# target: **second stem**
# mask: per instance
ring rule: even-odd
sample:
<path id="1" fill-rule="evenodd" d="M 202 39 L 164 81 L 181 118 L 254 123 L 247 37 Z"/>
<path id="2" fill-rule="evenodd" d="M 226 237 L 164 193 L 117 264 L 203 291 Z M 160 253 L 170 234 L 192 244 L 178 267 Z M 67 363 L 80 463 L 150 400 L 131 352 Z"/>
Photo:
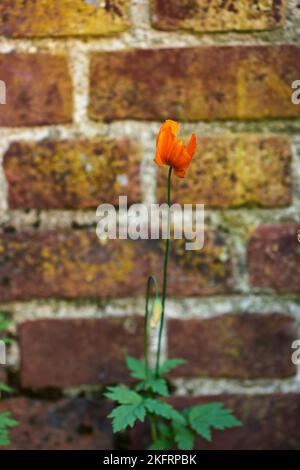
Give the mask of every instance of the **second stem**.
<path id="1" fill-rule="evenodd" d="M 164 264 L 163 271 L 163 277 L 162 300 L 162 312 L 159 330 L 158 345 L 156 363 L 156 377 L 160 376 L 159 375 L 161 348 L 162 336 L 164 324 L 165 309 L 165 305 L 167 292 L 167 275 L 169 254 L 170 242 L 170 215 L 171 193 L 171 182 L 172 168 L 170 165 L 168 176 L 168 196 L 167 200 L 168 208 L 167 233 L 165 248 Z"/>

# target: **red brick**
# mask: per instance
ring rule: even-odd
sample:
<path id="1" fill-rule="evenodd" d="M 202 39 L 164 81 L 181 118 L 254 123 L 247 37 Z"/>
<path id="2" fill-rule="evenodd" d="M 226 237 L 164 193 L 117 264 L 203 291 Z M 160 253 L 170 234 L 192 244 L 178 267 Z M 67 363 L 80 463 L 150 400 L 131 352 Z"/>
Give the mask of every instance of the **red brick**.
<path id="1" fill-rule="evenodd" d="M 173 375 L 185 377 L 203 377 L 252 379 L 261 378 L 277 378 L 293 376 L 297 371 L 291 360 L 291 344 L 297 337 L 297 330 L 291 318 L 283 315 L 275 314 L 264 315 L 256 314 L 236 314 L 234 315 L 225 315 L 206 320 L 191 319 L 187 320 L 171 319 L 168 323 L 168 357 L 182 357 L 187 360 L 187 364 L 174 370 Z"/>
<path id="2" fill-rule="evenodd" d="M 127 139 L 114 141 L 110 140 L 84 141 L 43 141 L 39 143 L 29 142 L 16 142 L 11 144 L 4 157 L 4 168 L 9 185 L 9 204 L 11 208 L 16 209 L 44 208 L 55 209 L 93 208 L 103 203 L 112 203 L 117 205 L 119 195 L 126 194 L 129 204 L 140 201 L 141 197 L 139 173 L 140 169 L 139 163 L 140 157 L 137 145 Z"/>
<path id="3" fill-rule="evenodd" d="M 160 240 L 107 240 L 106 244 L 101 244 L 94 231 L 63 231 L 58 233 L 51 231 L 7 233 L 0 236 L 0 301 L 21 300 L 52 297 L 74 299 L 81 298 L 90 298 L 125 297 L 144 294 L 147 277 L 151 274 L 155 274 L 161 283 L 164 248 L 164 242 Z M 215 232 L 207 232 L 204 247 L 201 251 L 185 251 L 184 240 L 179 240 L 172 244 L 169 277 L 169 293 L 176 296 L 221 293 L 229 292 L 232 287 L 232 267 L 229 253 L 223 235 Z"/>
<path id="4" fill-rule="evenodd" d="M 188 174 L 185 179 L 173 178 L 172 185 L 172 200 L 182 204 L 195 203 L 202 203 L 209 207 L 237 207 L 247 205 L 255 205 L 269 207 L 286 206 L 292 202 L 291 177 L 291 147 L 288 139 L 280 136 L 264 136 L 256 134 L 228 134 L 224 135 L 207 136 L 199 138 L 197 152 L 188 170 Z M 166 201 L 167 167 L 158 171 L 157 199 L 161 202 Z"/>
<path id="5" fill-rule="evenodd" d="M 199 397 L 173 397 L 170 402 L 178 409 L 216 401 L 222 402 L 228 407 L 232 409 L 234 413 L 243 423 L 241 427 L 225 430 L 212 432 L 212 443 L 199 438 L 196 442 L 195 449 L 208 450 L 297 450 L 300 446 L 299 430 L 300 420 L 299 394 L 271 394 L 269 395 L 222 395 Z M 138 426 L 131 433 L 131 449 L 145 449 L 149 444 L 149 435 L 145 426 Z"/>
<path id="6" fill-rule="evenodd" d="M 0 365 L 0 383 L 6 383 L 7 379 L 5 367 L 4 365 Z M 1 393 L 0 391 L 0 395 L 1 397 Z"/>
<path id="7" fill-rule="evenodd" d="M 248 253 L 248 262 L 250 279 L 252 286 L 262 288 L 271 288 L 279 292 L 287 293 L 290 292 L 300 293 L 300 285 L 299 281 L 300 275 L 300 244 L 298 240 L 298 232 L 300 235 L 300 224 L 288 224 L 286 225 L 276 225 L 262 226 L 255 230 L 249 242 Z"/>
<path id="8" fill-rule="evenodd" d="M 87 398 L 80 398 L 60 400 L 55 402 L 23 398 L 15 398 L 0 402 L 0 411 L 8 410 L 12 412 L 14 417 L 20 424 L 11 430 L 11 445 L 1 450 L 102 450 L 113 449 L 113 440 L 111 424 L 106 417 L 112 406 L 105 400 L 94 400 Z"/>
<path id="9" fill-rule="evenodd" d="M 46 54 L 37 54 L 12 53 L 8 54 L 0 54 L 0 77 L 6 84 L 7 104 L 0 107 L 0 126 L 26 126 L 68 123 L 72 121 L 73 104 L 72 101 L 72 85 L 66 57 Z"/>
<path id="10" fill-rule="evenodd" d="M 162 30 L 185 29 L 197 32 L 238 31 L 261 30 L 273 29 L 283 25 L 285 17 L 287 0 L 276 0 L 264 2 L 255 2 L 252 0 L 231 0 L 230 2 L 215 0 L 181 0 L 152 0 L 152 10 L 153 14 L 152 19 L 154 26 Z"/>
<path id="11" fill-rule="evenodd" d="M 110 121 L 114 119 L 127 119 L 160 120 L 167 118 L 182 120 L 256 119 L 281 117 L 300 117 L 300 107 L 293 104 L 291 100 L 291 83 L 300 77 L 300 47 L 296 45 L 285 45 L 249 46 L 231 46 L 142 50 L 142 49 L 111 52 L 100 52 L 92 55 L 91 64 L 91 83 L 89 113 L 91 119 Z"/>
<path id="12" fill-rule="evenodd" d="M 23 3 L 18 0 L 1 0 L 0 11 L 0 34 L 9 37 L 17 38 L 22 37 L 42 37 L 87 36 L 105 36 L 124 31 L 129 26 L 128 13 L 129 0 L 111 0 L 102 2 L 98 1 L 66 0 L 43 0 L 43 2 L 37 2 L 34 0 L 27 0 Z"/>
<path id="13" fill-rule="evenodd" d="M 102 384 L 128 381 L 129 377 L 125 362 L 125 356 L 130 355 L 141 358 L 143 349 L 143 317 L 115 317 L 99 319 L 44 319 L 31 321 L 23 323 L 20 328 L 21 374 L 22 387 L 37 389 L 52 387 L 68 387 L 86 384 Z M 58 367 L 58 364 L 63 364 L 63 367 Z"/>

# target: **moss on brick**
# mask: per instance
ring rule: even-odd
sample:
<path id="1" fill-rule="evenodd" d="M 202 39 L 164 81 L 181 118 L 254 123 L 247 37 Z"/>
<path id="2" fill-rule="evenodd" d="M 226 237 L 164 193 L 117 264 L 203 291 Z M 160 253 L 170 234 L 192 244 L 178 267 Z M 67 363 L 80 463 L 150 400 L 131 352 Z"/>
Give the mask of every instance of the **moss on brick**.
<path id="1" fill-rule="evenodd" d="M 262 30 L 269 30 L 283 26 L 286 14 L 287 0 L 232 0 L 228 1 L 212 0 L 152 0 L 152 8 L 153 14 L 152 19 L 153 25 L 159 29 L 167 30 L 180 29 L 191 30 L 195 32 L 208 32 Z"/>
<path id="2" fill-rule="evenodd" d="M 5 36 L 14 38 L 25 37 L 41 37 L 88 36 L 104 36 L 121 32 L 129 27 L 129 20 L 128 16 L 129 0 L 112 0 L 103 2 L 99 0 L 39 0 L 38 2 L 34 0 L 28 0 L 25 2 L 18 0 L 2 0 L 0 4 L 0 34 Z"/>

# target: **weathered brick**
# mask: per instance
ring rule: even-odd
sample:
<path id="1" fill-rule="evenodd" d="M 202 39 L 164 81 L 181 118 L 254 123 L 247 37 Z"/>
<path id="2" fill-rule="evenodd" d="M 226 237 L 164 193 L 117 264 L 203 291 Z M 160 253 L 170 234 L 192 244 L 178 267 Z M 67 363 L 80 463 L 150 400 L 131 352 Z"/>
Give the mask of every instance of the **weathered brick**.
<path id="1" fill-rule="evenodd" d="M 106 417 L 112 406 L 105 400 L 98 399 L 80 398 L 61 400 L 54 402 L 50 401 L 21 398 L 14 398 L 0 402 L 0 411 L 8 410 L 12 412 L 15 419 L 19 420 L 19 425 L 11 430 L 11 443 L 9 447 L 2 448 L 1 450 L 102 450 L 113 449 L 113 440 L 111 423 Z"/>
<path id="2" fill-rule="evenodd" d="M 135 295 L 144 295 L 147 276 L 155 273 L 161 282 L 164 247 L 164 240 L 110 240 L 100 243 L 94 231 L 64 231 L 57 233 L 53 231 L 30 232 L 7 233 L 0 236 L 0 301 L 23 299 L 56 297 L 61 298 L 92 298 L 125 297 Z M 223 234 L 209 231 L 206 235 L 204 248 L 199 251 L 185 251 L 184 240 L 179 240 L 172 244 L 169 277 L 169 293 L 176 296 L 222 293 L 230 292 L 232 283 L 232 269 L 230 257 Z"/>
<path id="3" fill-rule="evenodd" d="M 53 37 L 76 36 L 104 36 L 123 31 L 129 27 L 128 10 L 129 0 L 107 0 L 103 2 L 95 0 L 45 0 L 37 2 L 34 0 L 26 0 L 26 2 L 21 2 L 18 0 L 2 0 L 0 7 L 0 35 L 16 38 L 23 37 L 45 37 L 49 36 Z"/>
<path id="4" fill-rule="evenodd" d="M 253 234 L 249 242 L 248 251 L 248 264 L 251 284 L 255 287 L 264 288 L 271 288 L 279 292 L 291 292 L 300 293 L 300 285 L 299 281 L 300 275 L 300 243 L 298 239 L 300 232 L 300 224 L 288 224 L 286 225 L 271 225 L 258 227 Z"/>
<path id="5" fill-rule="evenodd" d="M 112 203 L 117 205 L 119 195 L 126 194 L 129 204 L 140 201 L 141 196 L 139 175 L 140 169 L 140 157 L 137 145 L 127 139 L 116 141 L 108 140 L 86 141 L 44 141 L 39 143 L 27 142 L 13 142 L 4 156 L 4 167 L 9 186 L 9 204 L 12 209 L 21 208 L 25 209 L 36 208 L 66 209 L 73 208 L 91 208 L 103 203 Z"/>
<path id="6" fill-rule="evenodd" d="M 125 362 L 125 356 L 130 355 L 141 358 L 143 349 L 143 317 L 113 317 L 98 319 L 44 319 L 25 322 L 20 327 L 21 375 L 22 386 L 26 388 L 40 389 L 50 387 L 67 387 L 85 384 L 102 384 L 128 381 L 128 372 Z M 56 366 L 63 363 L 63 367 Z"/>
<path id="7" fill-rule="evenodd" d="M 6 383 L 7 379 L 5 367 L 4 365 L 0 365 L 0 383 Z M 1 397 L 1 393 L 0 391 L 0 395 Z"/>
<path id="8" fill-rule="evenodd" d="M 186 29 L 198 32 L 236 31 L 257 30 L 265 30 L 277 28 L 283 25 L 286 14 L 286 0 L 266 0 L 262 1 L 244 0 L 234 0 L 221 2 L 217 0 L 152 0 L 152 19 L 153 25 L 159 29 L 167 30 L 180 29 Z"/>
<path id="9" fill-rule="evenodd" d="M 187 360 L 187 364 L 175 369 L 173 374 L 177 376 L 190 377 L 217 377 L 249 379 L 262 378 L 272 378 L 289 377 L 297 372 L 291 360 L 291 344 L 297 337 L 297 330 L 291 318 L 283 315 L 275 314 L 264 315 L 256 314 L 236 314 L 232 315 L 224 315 L 206 320 L 191 319 L 187 320 L 171 319 L 168 323 L 168 357 L 182 357 Z"/>
<path id="10" fill-rule="evenodd" d="M 72 87 L 70 75 L 68 68 L 68 63 L 65 56 L 42 54 L 11 53 L 9 54 L 0 54 L 0 77 L 6 84 L 7 104 L 0 107 L 0 126 L 10 126 L 12 127 L 68 123 L 72 121 L 73 104 L 72 99 Z"/>
<path id="11" fill-rule="evenodd" d="M 291 184 L 291 150 L 289 140 L 283 137 L 239 134 L 235 135 L 206 136 L 198 140 L 197 152 L 188 170 L 188 174 L 185 179 L 173 178 L 172 185 L 172 201 L 183 204 L 194 203 L 202 203 L 209 207 L 234 207 L 246 205 L 273 206 L 284 206 L 290 204 L 292 199 Z M 167 169 L 159 169 L 158 174 L 157 197 L 160 202 L 165 201 L 166 193 Z"/>
<path id="12" fill-rule="evenodd" d="M 291 83 L 300 77 L 300 47 L 296 45 L 268 45 L 266 46 L 232 46 L 142 50 L 142 49 L 112 52 L 100 52 L 92 55 L 91 64 L 91 82 L 89 114 L 93 120 L 133 119 L 160 120 L 168 118 L 183 120 L 253 119 L 300 116 L 300 107 L 293 104 L 291 100 Z"/>
<path id="13" fill-rule="evenodd" d="M 269 395 L 223 395 L 196 397 L 174 397 L 169 401 L 178 409 L 204 404 L 208 402 L 222 402 L 228 407 L 232 409 L 234 413 L 242 422 L 241 427 L 219 431 L 212 431 L 212 441 L 208 442 L 202 439 L 197 439 L 195 449 L 209 450 L 299 450 L 300 442 L 299 433 L 300 419 L 299 394 L 271 394 Z M 149 433 L 146 426 L 138 425 L 131 433 L 130 447 L 135 450 L 148 448 L 149 443 Z"/>

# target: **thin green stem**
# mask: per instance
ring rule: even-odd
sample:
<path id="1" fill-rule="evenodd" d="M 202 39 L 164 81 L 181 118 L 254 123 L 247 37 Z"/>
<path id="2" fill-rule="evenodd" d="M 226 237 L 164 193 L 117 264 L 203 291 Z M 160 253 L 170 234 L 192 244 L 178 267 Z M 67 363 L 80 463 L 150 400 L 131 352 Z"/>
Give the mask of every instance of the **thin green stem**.
<path id="1" fill-rule="evenodd" d="M 172 168 L 170 165 L 168 176 L 168 198 L 167 202 L 168 206 L 167 234 L 165 248 L 164 264 L 163 273 L 163 278 L 162 301 L 162 313 L 160 322 L 159 333 L 158 345 L 156 363 L 156 371 L 155 373 L 158 378 L 159 374 L 160 361 L 161 349 L 161 345 L 163 328 L 164 324 L 165 306 L 167 291 L 167 275 L 169 254 L 170 242 L 170 215 L 171 193 L 171 182 Z"/>
<path id="2" fill-rule="evenodd" d="M 157 425 L 155 416 L 151 415 L 149 415 L 150 427 L 151 432 L 152 442 L 155 442 L 157 440 L 158 434 L 157 429 Z"/>

